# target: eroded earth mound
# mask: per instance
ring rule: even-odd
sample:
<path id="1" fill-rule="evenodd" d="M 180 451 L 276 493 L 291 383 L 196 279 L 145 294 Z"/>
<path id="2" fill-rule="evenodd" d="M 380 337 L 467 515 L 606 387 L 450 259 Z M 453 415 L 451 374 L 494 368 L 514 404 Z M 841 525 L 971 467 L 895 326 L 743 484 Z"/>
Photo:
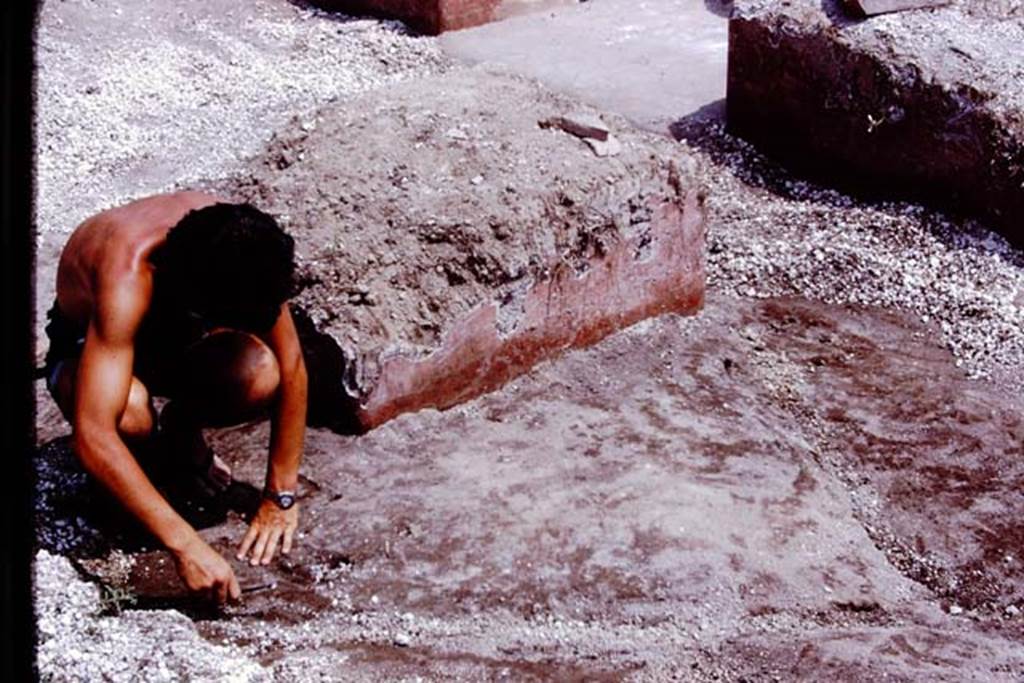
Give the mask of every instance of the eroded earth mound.
<path id="1" fill-rule="evenodd" d="M 342 108 L 329 108 L 281 133 L 246 177 L 215 188 L 278 215 L 296 237 L 303 264 L 303 288 L 294 303 L 322 335 L 306 334 L 314 358 L 317 422 L 346 431 L 367 429 L 401 412 L 422 407 L 446 407 L 495 387 L 563 348 L 589 344 L 611 332 L 660 312 L 696 312 L 704 294 L 704 215 L 695 159 L 684 145 L 634 129 L 618 117 L 607 116 L 614 153 L 600 157 L 585 140 L 547 122 L 553 118 L 597 113 L 521 78 L 474 68 L 375 92 Z"/>

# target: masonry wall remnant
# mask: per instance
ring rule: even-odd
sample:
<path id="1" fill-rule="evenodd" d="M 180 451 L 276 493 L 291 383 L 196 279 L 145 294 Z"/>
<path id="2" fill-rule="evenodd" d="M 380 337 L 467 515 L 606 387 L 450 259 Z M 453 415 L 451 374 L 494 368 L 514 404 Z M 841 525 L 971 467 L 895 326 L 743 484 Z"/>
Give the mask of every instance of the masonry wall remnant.
<path id="1" fill-rule="evenodd" d="M 729 129 L 788 164 L 849 189 L 883 197 L 924 201 L 958 213 L 979 216 L 1017 245 L 1024 245 L 1024 79 L 1023 26 L 1017 17 L 970 0 L 957 7 L 898 13 L 860 21 L 843 12 L 840 1 L 798 0 L 788 3 L 753 0 L 737 8 L 730 22 L 727 111 Z"/>
<path id="2" fill-rule="evenodd" d="M 538 365 L 647 319 L 665 314 L 694 315 L 703 307 L 705 288 L 706 187 L 700 176 L 700 160 L 669 137 L 638 130 L 625 119 L 548 91 L 533 81 L 481 67 L 399 83 L 369 92 L 344 106 L 321 109 L 315 123 L 282 129 L 246 175 L 213 189 L 241 201 L 256 201 L 272 215 L 288 216 L 286 227 L 296 238 L 300 287 L 291 301 L 309 372 L 309 423 L 344 433 L 363 433 L 403 413 L 449 408 L 494 390 Z M 578 135 L 585 131 L 603 132 L 617 146 L 596 149 Z"/>
<path id="3" fill-rule="evenodd" d="M 533 9 L 574 3 L 579 0 L 314 0 L 314 4 L 329 10 L 357 14 L 367 14 L 404 21 L 416 30 L 430 35 L 477 26 L 515 14 Z"/>

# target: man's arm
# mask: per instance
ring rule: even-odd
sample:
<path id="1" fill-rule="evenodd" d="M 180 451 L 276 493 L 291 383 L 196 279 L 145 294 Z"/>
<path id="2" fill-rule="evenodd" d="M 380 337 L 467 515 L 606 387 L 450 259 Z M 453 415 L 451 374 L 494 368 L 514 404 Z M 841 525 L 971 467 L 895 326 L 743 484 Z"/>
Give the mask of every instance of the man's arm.
<path id="1" fill-rule="evenodd" d="M 272 491 L 294 491 L 297 486 L 305 429 L 307 405 L 307 375 L 300 344 L 288 306 L 284 303 L 277 321 L 266 339 L 277 360 L 280 373 L 280 385 L 271 420 L 271 438 L 266 485 Z M 263 500 L 239 548 L 237 558 L 241 560 L 252 550 L 250 562 L 268 564 L 274 555 L 280 541 L 285 554 L 290 552 L 294 533 L 298 523 L 298 505 L 282 511 L 273 501 Z"/>
<path id="2" fill-rule="evenodd" d="M 97 479 L 173 553 L 179 572 L 190 590 L 211 592 L 221 602 L 230 597 L 237 600 L 240 592 L 230 565 L 204 542 L 186 521 L 178 515 L 151 483 L 119 435 L 117 426 L 126 407 L 131 385 L 134 353 L 133 336 L 145 312 L 146 301 L 142 285 L 133 287 L 130 283 L 119 283 L 97 308 L 99 312 L 90 323 L 78 368 L 73 419 L 75 449 L 85 469 Z"/>

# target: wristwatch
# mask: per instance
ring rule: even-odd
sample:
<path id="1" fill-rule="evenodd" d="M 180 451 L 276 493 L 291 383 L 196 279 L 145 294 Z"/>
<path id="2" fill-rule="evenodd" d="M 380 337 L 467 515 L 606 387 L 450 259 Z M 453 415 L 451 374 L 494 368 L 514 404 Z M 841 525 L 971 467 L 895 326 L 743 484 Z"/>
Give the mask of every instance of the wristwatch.
<path id="1" fill-rule="evenodd" d="M 294 506 L 296 499 L 296 493 L 293 491 L 285 491 L 275 492 L 265 488 L 263 492 L 263 497 L 272 501 L 282 510 L 286 510 Z"/>

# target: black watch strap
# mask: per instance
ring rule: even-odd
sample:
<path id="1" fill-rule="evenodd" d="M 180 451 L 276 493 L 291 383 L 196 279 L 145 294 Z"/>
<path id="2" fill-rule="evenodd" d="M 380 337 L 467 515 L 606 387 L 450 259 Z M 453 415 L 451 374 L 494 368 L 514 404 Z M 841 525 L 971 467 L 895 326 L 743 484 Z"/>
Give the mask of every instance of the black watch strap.
<path id="1" fill-rule="evenodd" d="M 286 510 L 294 506 L 297 497 L 295 492 L 289 490 L 276 492 L 269 489 L 264 489 L 263 497 L 273 501 L 281 510 Z"/>

